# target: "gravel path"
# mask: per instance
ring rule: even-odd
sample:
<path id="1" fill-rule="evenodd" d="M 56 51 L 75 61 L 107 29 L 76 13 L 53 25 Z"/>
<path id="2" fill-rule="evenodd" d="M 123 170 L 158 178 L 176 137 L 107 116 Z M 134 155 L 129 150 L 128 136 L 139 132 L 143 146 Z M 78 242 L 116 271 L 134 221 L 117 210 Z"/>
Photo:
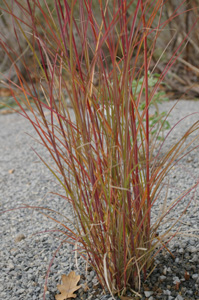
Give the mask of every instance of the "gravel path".
<path id="1" fill-rule="evenodd" d="M 0 247 L 0 299 L 9 300 L 42 300 L 46 273 L 50 262 L 63 237 L 56 232 L 56 224 L 36 211 L 26 208 L 11 210 L 0 215 L 0 236 L 1 240 Z M 18 114 L 0 115 L 0 210 L 4 211 L 17 207 L 24 207 L 24 204 L 51 208 L 70 218 L 72 214 L 70 207 L 63 199 L 49 192 L 54 191 L 61 191 L 53 177 L 31 149 L 32 146 L 41 156 L 45 156 L 46 150 L 23 132 L 35 136 L 35 132 L 29 123 Z M 181 234 L 170 244 L 170 248 L 175 256 L 175 259 L 163 251 L 156 259 L 157 267 L 150 279 L 145 284 L 141 292 L 142 297 L 132 299 L 199 300 L 199 239 L 193 236 L 186 237 L 186 231 L 199 236 L 199 187 L 193 195 L 194 199 L 183 220 Z M 87 282 L 90 289 L 86 293 L 81 288 L 76 299 L 83 299 L 100 300 L 111 299 L 111 295 L 104 295 L 99 287 L 93 271 L 90 269 L 85 280 L 85 264 L 80 258 L 76 259 L 72 246 L 65 242 L 57 254 L 51 267 L 48 282 L 48 289 L 46 293 L 46 299 L 53 300 L 58 291 L 56 287 L 60 282 L 61 274 L 66 274 L 75 269 L 81 276 L 81 283 Z M 188 188 L 195 182 L 199 180 L 199 151 L 197 149 L 182 160 L 180 166 L 173 169 L 170 176 L 170 186 L 167 200 L 171 201 L 178 191 Z M 180 101 L 169 119 L 172 125 L 185 115 L 199 110 L 199 101 Z M 176 128 L 172 135 L 170 142 L 180 136 L 194 121 L 199 120 L 199 114 L 186 118 L 183 123 Z M 178 209 L 173 210 L 173 218 L 178 217 L 179 213 L 190 199 L 190 194 L 180 205 Z M 168 102 L 161 106 L 161 110 L 168 110 L 174 102 Z M 194 143 L 199 146 L 199 139 Z M 184 277 L 185 272 L 190 273 Z M 65 217 L 59 216 L 59 220 Z"/>

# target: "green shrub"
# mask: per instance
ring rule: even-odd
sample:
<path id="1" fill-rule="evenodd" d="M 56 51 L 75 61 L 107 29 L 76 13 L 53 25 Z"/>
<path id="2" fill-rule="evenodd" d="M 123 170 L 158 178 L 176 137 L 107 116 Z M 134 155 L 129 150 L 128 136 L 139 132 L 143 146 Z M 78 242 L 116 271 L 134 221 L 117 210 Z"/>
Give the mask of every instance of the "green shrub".
<path id="1" fill-rule="evenodd" d="M 150 132 L 152 136 L 157 134 L 158 133 L 157 139 L 162 140 L 164 139 L 164 132 L 165 130 L 169 130 L 171 128 L 170 124 L 168 120 L 165 120 L 166 114 L 166 112 L 164 111 L 160 113 L 159 111 L 158 104 L 160 104 L 164 102 L 169 100 L 165 92 L 160 90 L 156 92 L 149 104 L 149 108 L 153 107 L 154 108 L 152 113 L 149 118 L 149 127 L 151 128 Z M 151 89 L 155 87 L 155 86 L 158 82 L 160 75 L 158 74 L 150 74 L 150 72 L 148 72 L 148 83 L 149 89 Z M 140 92 L 144 79 L 144 77 L 143 77 L 137 81 L 135 79 L 132 84 L 133 93 L 138 96 Z M 145 109 L 146 105 L 145 101 L 144 101 L 140 104 L 139 108 L 142 112 Z M 145 87 L 143 90 L 143 95 L 145 92 Z M 146 121 L 145 118 L 144 121 Z"/>

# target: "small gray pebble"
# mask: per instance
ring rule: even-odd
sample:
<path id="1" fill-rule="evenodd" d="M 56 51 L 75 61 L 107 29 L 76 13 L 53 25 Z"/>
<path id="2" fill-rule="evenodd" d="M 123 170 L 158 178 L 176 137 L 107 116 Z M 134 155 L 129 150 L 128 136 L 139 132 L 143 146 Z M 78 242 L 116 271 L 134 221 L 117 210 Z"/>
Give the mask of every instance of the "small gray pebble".
<path id="1" fill-rule="evenodd" d="M 193 246 L 189 246 L 188 248 L 187 246 L 187 251 L 192 252 L 190 253 L 195 253 L 199 250 L 197 248 Z"/>
<path id="2" fill-rule="evenodd" d="M 173 280 L 174 284 L 181 282 L 180 281 L 179 277 L 175 276 L 174 275 Z"/>
<path id="3" fill-rule="evenodd" d="M 24 289 L 20 288 L 19 288 L 16 293 L 18 294 L 22 294 L 26 291 Z"/>
<path id="4" fill-rule="evenodd" d="M 165 276 L 167 273 L 167 267 L 164 267 L 163 272 L 162 272 Z"/>
<path id="5" fill-rule="evenodd" d="M 99 284 L 97 283 L 99 282 L 97 278 L 94 278 L 92 281 L 93 285 Z"/>
<path id="6" fill-rule="evenodd" d="M 89 277 L 94 277 L 95 276 L 95 272 L 93 271 L 91 271 L 89 275 L 91 276 Z"/>
<path id="7" fill-rule="evenodd" d="M 192 295 L 193 295 L 193 291 L 191 290 L 187 290 L 187 294 Z"/>
<path id="8" fill-rule="evenodd" d="M 170 296 L 171 295 L 171 291 L 169 290 L 165 290 L 163 291 L 164 295 Z"/>
<path id="9" fill-rule="evenodd" d="M 144 291 L 145 297 L 149 298 L 152 294 L 153 295 L 154 292 L 152 291 Z"/>
<path id="10" fill-rule="evenodd" d="M 178 252 L 181 254 L 185 253 L 184 252 L 184 249 L 182 248 L 180 248 Z"/>
<path id="11" fill-rule="evenodd" d="M 15 269 L 15 267 L 13 263 L 9 263 L 7 266 L 7 269 L 10 271 Z"/>
<path id="12" fill-rule="evenodd" d="M 175 299 L 176 300 L 184 300 L 184 299 L 179 293 Z"/>
<path id="13" fill-rule="evenodd" d="M 192 259 L 189 261 L 194 262 L 198 262 L 199 260 L 199 256 L 196 254 L 194 254 Z"/>
<path id="14" fill-rule="evenodd" d="M 193 274 L 192 277 L 195 281 L 197 278 L 198 280 L 199 274 Z"/>

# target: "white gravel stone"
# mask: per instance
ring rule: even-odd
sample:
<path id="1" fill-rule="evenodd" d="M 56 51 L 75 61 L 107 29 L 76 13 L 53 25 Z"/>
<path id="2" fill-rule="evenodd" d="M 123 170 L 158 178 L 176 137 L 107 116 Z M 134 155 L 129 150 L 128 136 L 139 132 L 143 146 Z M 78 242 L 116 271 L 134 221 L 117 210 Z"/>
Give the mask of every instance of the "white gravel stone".
<path id="1" fill-rule="evenodd" d="M 153 295 L 154 292 L 152 291 L 144 291 L 145 297 L 149 298 L 149 297 Z"/>
<path id="2" fill-rule="evenodd" d="M 184 300 L 184 299 L 179 293 L 178 296 L 174 299 L 177 300 Z"/>

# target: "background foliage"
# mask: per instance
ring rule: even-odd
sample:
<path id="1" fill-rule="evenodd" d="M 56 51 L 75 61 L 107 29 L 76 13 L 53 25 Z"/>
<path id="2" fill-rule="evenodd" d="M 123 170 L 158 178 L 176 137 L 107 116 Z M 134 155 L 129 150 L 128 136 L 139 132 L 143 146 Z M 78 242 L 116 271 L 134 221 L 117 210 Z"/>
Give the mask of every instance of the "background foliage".
<path id="1" fill-rule="evenodd" d="M 195 30 L 190 32 L 188 41 L 184 46 L 183 54 L 175 63 L 169 71 L 166 77 L 167 86 L 163 89 L 170 92 L 169 97 L 176 98 L 180 95 L 186 96 L 189 98 L 197 97 L 199 94 L 199 86 L 198 82 L 199 70 L 198 66 L 199 64 L 199 30 Z M 158 61 L 160 54 L 163 56 L 161 61 L 157 66 L 157 70 L 162 71 L 168 59 L 175 48 L 179 45 L 191 28 L 198 17 L 198 10 L 194 8 L 199 7 L 199 0 L 187 0 L 181 7 L 181 11 L 187 9 L 187 14 L 178 15 L 164 29 L 157 42 L 157 48 L 152 59 L 154 67 Z M 15 35 L 13 31 L 11 16 L 6 16 L 1 10 L 0 25 L 1 31 L 0 35 L 4 37 L 5 41 L 9 44 L 10 48 L 19 51 L 18 46 L 15 41 Z M 17 78 L 10 61 L 7 55 L 0 48 L 0 72 L 11 76 L 17 82 Z M 174 1 L 168 0 L 165 3 L 163 15 L 163 20 L 169 18 L 182 1 L 178 0 Z M 32 54 L 23 36 L 18 32 L 21 45 L 20 53 L 25 53 L 26 60 L 31 66 L 32 62 Z M 101 18 L 99 12 L 98 1 L 94 0 L 93 5 L 97 21 L 100 22 Z M 53 0 L 46 0 L 48 6 L 56 19 L 56 14 Z M 25 18 L 15 4 L 13 4 L 15 14 L 21 18 Z M 25 69 L 19 60 L 18 66 L 23 74 L 26 75 Z M 135 9 L 136 1 L 130 6 L 129 13 L 130 13 Z M 42 23 L 42 14 L 39 11 L 35 13 Z M 0 0 L 0 7 L 5 8 L 4 0 Z M 26 0 L 21 0 L 20 3 L 24 6 L 26 6 Z M 76 9 L 74 13 L 75 17 L 78 18 L 78 9 Z M 46 11 L 46 8 L 43 1 L 41 1 L 42 8 Z M 79 44 L 78 52 L 81 52 L 81 45 Z M 10 5 L 13 0 L 9 0 L 6 2 Z M 113 0 L 109 1 L 113 4 Z M 71 0 L 67 2 L 71 3 Z M 129 3 L 130 0 L 126 1 Z"/>

